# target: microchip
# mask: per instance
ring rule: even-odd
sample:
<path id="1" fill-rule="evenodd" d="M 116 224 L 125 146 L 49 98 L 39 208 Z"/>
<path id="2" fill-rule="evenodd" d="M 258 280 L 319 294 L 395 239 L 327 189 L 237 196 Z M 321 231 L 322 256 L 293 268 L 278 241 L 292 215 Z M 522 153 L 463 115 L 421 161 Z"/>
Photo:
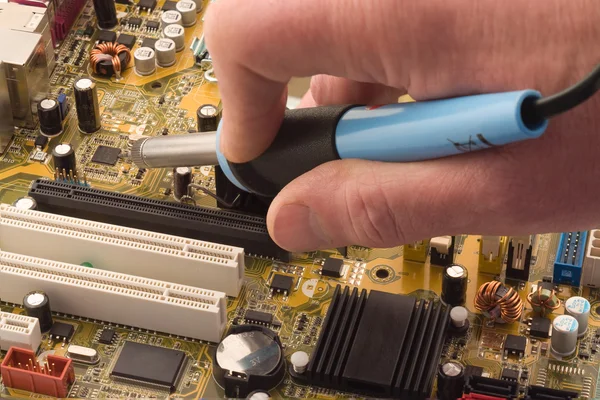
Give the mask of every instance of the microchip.
<path id="1" fill-rule="evenodd" d="M 162 9 L 163 11 L 176 10 L 176 8 L 177 2 L 175 1 L 167 0 L 162 7 Z"/>
<path id="2" fill-rule="evenodd" d="M 465 378 L 472 376 L 482 377 L 484 371 L 483 367 L 476 366 L 472 365 L 467 365 L 465 368 Z"/>
<path id="3" fill-rule="evenodd" d="M 138 7 L 142 9 L 151 11 L 155 8 L 157 4 L 157 0 L 139 0 L 138 5 Z"/>
<path id="4" fill-rule="evenodd" d="M 151 29 L 158 30 L 160 27 L 160 23 L 157 21 L 148 21 L 146 24 L 147 29 Z"/>
<path id="5" fill-rule="evenodd" d="M 275 274 L 271 282 L 270 287 L 274 292 L 289 294 L 294 282 L 294 278 L 289 276 L 279 274 Z"/>
<path id="6" fill-rule="evenodd" d="M 155 47 L 155 43 L 157 42 L 157 39 L 147 37 L 143 39 L 141 47 L 148 47 L 152 49 L 156 48 Z"/>
<path id="7" fill-rule="evenodd" d="M 517 370 L 510 369 L 506 368 L 504 368 L 501 375 L 501 379 L 507 381 L 511 381 L 516 382 L 518 379 L 519 375 L 519 371 Z"/>
<path id="8" fill-rule="evenodd" d="M 134 342 L 126 341 L 122 349 L 111 375 L 114 378 L 135 382 L 142 382 L 152 386 L 167 387 L 170 391 L 174 391 L 180 376 L 185 365 L 186 357 L 185 353 L 181 351 Z"/>
<path id="9" fill-rule="evenodd" d="M 135 44 L 136 39 L 135 36 L 123 33 L 119 35 L 117 42 L 117 43 L 122 44 L 126 46 L 131 50 Z"/>
<path id="10" fill-rule="evenodd" d="M 112 344 L 116 336 L 116 332 L 112 329 L 106 329 L 104 330 L 103 330 L 99 337 L 98 342 L 102 344 Z"/>
<path id="11" fill-rule="evenodd" d="M 47 146 L 49 140 L 48 137 L 42 135 L 38 135 L 35 140 L 34 145 L 40 149 L 44 150 L 43 149 Z"/>
<path id="12" fill-rule="evenodd" d="M 523 356 L 525 352 L 526 348 L 527 341 L 526 337 L 522 336 L 518 336 L 509 334 L 506 338 L 505 344 L 504 345 L 504 349 L 505 353 L 514 354 L 519 356 Z"/>
<path id="13" fill-rule="evenodd" d="M 344 261 L 341 259 L 331 257 L 326 259 L 322 267 L 322 276 L 333 277 L 338 278 L 342 277 L 344 270 Z"/>
<path id="14" fill-rule="evenodd" d="M 273 315 L 268 313 L 263 312 L 254 310 L 247 310 L 246 314 L 245 315 L 245 320 L 252 323 L 261 324 L 267 325 L 271 323 L 273 319 Z"/>
<path id="15" fill-rule="evenodd" d="M 550 330 L 551 325 L 551 321 L 545 318 L 536 316 L 532 318 L 530 329 L 530 335 L 535 337 L 542 338 L 548 338 Z"/>
<path id="16" fill-rule="evenodd" d="M 49 334 L 53 337 L 58 340 L 69 341 L 73 335 L 75 331 L 74 326 L 70 324 L 59 322 L 55 322 L 50 329 Z"/>
<path id="17" fill-rule="evenodd" d="M 110 165 L 114 166 L 117 162 L 120 154 L 121 153 L 121 149 L 113 147 L 106 146 L 101 145 L 97 149 L 94 154 L 91 161 L 95 163 Z"/>
<path id="18" fill-rule="evenodd" d="M 84 31 L 84 35 L 88 37 L 91 37 L 95 31 L 92 25 L 88 24 L 85 29 Z"/>
<path id="19" fill-rule="evenodd" d="M 100 30 L 98 37 L 98 41 L 101 43 L 108 42 L 115 42 L 117 38 L 117 34 L 115 32 L 111 31 L 104 30 Z"/>
<path id="20" fill-rule="evenodd" d="M 132 17 L 134 18 L 130 18 L 128 22 L 128 25 L 132 27 L 140 27 L 142 23 L 142 19 L 137 17 Z"/>

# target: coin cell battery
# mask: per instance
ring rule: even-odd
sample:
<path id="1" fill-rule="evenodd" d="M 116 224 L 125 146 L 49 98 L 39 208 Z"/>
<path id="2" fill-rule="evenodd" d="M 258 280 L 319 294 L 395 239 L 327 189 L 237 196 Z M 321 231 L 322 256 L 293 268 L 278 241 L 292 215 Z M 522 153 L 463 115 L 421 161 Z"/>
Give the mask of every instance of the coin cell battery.
<path id="1" fill-rule="evenodd" d="M 177 53 L 181 51 L 185 48 L 185 41 L 184 30 L 183 26 L 177 24 L 173 24 L 164 28 L 163 34 L 165 38 L 170 39 L 174 41 L 176 48 Z"/>
<path id="2" fill-rule="evenodd" d="M 149 75 L 155 72 L 156 68 L 156 57 L 155 52 L 152 48 L 148 47 L 141 47 L 136 50 L 134 54 L 134 59 L 135 71 L 140 75 L 144 76 Z"/>

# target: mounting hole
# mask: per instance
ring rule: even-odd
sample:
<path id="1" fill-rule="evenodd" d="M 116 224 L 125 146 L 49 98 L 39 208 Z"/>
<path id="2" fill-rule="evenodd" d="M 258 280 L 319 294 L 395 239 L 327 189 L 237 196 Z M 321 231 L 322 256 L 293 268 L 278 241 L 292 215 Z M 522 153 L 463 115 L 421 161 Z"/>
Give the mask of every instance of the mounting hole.
<path id="1" fill-rule="evenodd" d="M 162 88 L 162 83 L 157 81 L 158 82 L 154 82 L 151 84 L 151 88 L 155 89 L 159 89 Z"/>
<path id="2" fill-rule="evenodd" d="M 375 272 L 375 276 L 378 278 L 383 280 L 388 278 L 390 275 L 389 271 L 386 269 L 382 269 L 384 268 L 380 269 L 379 269 Z"/>

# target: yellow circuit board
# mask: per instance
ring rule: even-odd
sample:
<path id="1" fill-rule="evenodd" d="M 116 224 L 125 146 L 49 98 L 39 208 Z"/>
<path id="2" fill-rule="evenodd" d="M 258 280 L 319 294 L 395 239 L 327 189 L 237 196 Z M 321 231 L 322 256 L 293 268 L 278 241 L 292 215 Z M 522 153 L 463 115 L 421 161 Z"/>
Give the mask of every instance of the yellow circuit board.
<path id="1" fill-rule="evenodd" d="M 39 150 L 34 145 L 38 129 L 17 129 L 9 147 L 0 157 L 0 203 L 11 204 L 27 194 L 33 180 L 40 178 L 55 179 L 55 170 L 49 151 L 59 143 L 68 142 L 74 146 L 80 171 L 91 187 L 155 199 L 175 201 L 169 191 L 172 185 L 172 171 L 165 169 L 148 170 L 140 176 L 139 169 L 126 157 L 121 157 L 114 166 L 94 163 L 91 158 L 98 147 L 103 145 L 121 148 L 125 153 L 134 137 L 159 135 L 167 127 L 170 135 L 185 134 L 196 127 L 196 110 L 202 103 L 220 106 L 218 83 L 205 80 L 206 69 L 196 65 L 195 57 L 189 49 L 195 39 L 202 36 L 202 12 L 198 17 L 196 25 L 185 30 L 185 50 L 176 54 L 176 64 L 143 77 L 135 73 L 131 63 L 119 79 L 94 76 L 90 68 L 87 55 L 96 42 L 97 30 L 92 37 L 84 37 L 82 31 L 95 20 L 92 1 L 88 1 L 67 37 L 56 50 L 58 62 L 50 79 L 52 96 L 62 92 L 71 95 L 74 81 L 83 76 L 92 76 L 97 83 L 103 129 L 91 135 L 84 135 L 78 130 L 76 113 L 73 106 L 66 118 L 62 135 L 51 140 L 47 149 Z M 430 255 L 425 252 L 423 262 L 409 261 L 404 258 L 405 248 L 375 249 L 351 246 L 345 258 L 336 250 L 293 255 L 290 262 L 247 256 L 244 283 L 238 296 L 227 299 L 227 327 L 237 324 L 247 309 L 271 313 L 280 324 L 274 330 L 280 338 L 286 361 L 297 351 L 304 351 L 310 355 L 315 349 L 336 285 L 346 287 L 409 295 L 423 299 L 436 299 L 441 295 L 443 267 L 430 264 Z M 597 348 L 596 328 L 600 328 L 600 295 L 596 289 L 556 285 L 556 295 L 562 302 L 573 296 L 582 296 L 589 300 L 591 307 L 588 333 L 579 340 L 578 350 L 571 356 L 559 360 L 547 349 L 551 339 L 528 338 L 526 351 L 522 357 L 507 356 L 503 349 L 507 335 L 527 336 L 528 320 L 537 315 L 526 299 L 533 286 L 552 273 L 561 234 L 538 234 L 537 252 L 532 259 L 529 282 L 506 280 L 506 284 L 516 290 L 525 307 L 520 321 L 507 324 L 493 323 L 474 307 L 474 300 L 481 285 L 497 278 L 504 281 L 504 274 L 480 273 L 480 236 L 456 236 L 454 262 L 466 267 L 469 276 L 466 293 L 471 328 L 465 337 L 445 339 L 440 360 L 455 360 L 465 365 L 482 367 L 486 377 L 500 379 L 505 368 L 528 370 L 528 376 L 520 381 L 521 386 L 536 385 L 556 389 L 576 391 L 584 399 L 596 398 L 600 356 L 593 349 Z M 70 343 L 95 349 L 100 357 L 99 363 L 92 365 L 74 363 L 75 381 L 69 387 L 68 396 L 72 398 L 224 398 L 224 391 L 213 378 L 216 344 L 159 332 L 77 316 L 54 313 L 54 320 L 72 325 L 75 332 L 68 344 L 44 334 L 38 356 L 52 354 L 64 356 Z M 175 390 L 171 392 L 144 385 L 115 380 L 110 376 L 125 341 L 141 343 L 184 351 L 189 361 Z M 320 398 L 357 397 L 350 393 L 295 382 L 288 373 L 270 393 L 273 398 Z M 142 11 L 135 5 L 117 4 L 119 19 L 159 20 L 164 1 L 160 0 L 153 12 Z M 343 258 L 346 273 L 340 279 L 321 275 L 322 262 L 329 257 Z M 271 293 L 269 285 L 275 273 L 293 277 L 293 287 L 289 297 Z M 214 172 L 211 167 L 196 167 L 193 179 L 210 190 L 215 191 Z M 161 34 L 119 25 L 113 30 L 137 36 L 134 51 L 145 37 L 158 38 Z M 0 397 L 15 398 L 46 397 L 0 384 Z M 117 339 L 110 345 L 98 343 L 97 334 L 107 327 L 117 331 Z M 0 294 L 0 311 L 20 314 L 25 312 L 21 305 L 3 302 Z M 215 201 L 208 195 L 196 193 L 197 205 L 215 206 Z M 41 162 L 32 158 L 40 150 L 49 155 Z M 306 329 L 297 330 L 299 318 L 310 321 Z M 83 62 L 72 64 L 73 54 L 85 54 Z M 565 312 L 562 306 L 549 315 L 550 320 Z M 1 351 L 0 362 L 6 355 L 6 351 Z"/>

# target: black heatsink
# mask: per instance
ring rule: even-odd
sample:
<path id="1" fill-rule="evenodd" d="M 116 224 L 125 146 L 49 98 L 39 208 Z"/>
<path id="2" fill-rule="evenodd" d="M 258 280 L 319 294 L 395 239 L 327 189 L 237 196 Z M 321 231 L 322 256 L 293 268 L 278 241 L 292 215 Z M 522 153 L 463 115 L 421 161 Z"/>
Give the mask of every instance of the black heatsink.
<path id="1" fill-rule="evenodd" d="M 424 399 L 430 395 L 434 376 L 439 362 L 450 310 L 439 302 L 431 302 L 404 295 L 393 294 L 372 290 L 368 295 L 364 289 L 360 292 L 355 288 L 350 292 L 349 288 L 336 287 L 318 342 L 305 374 L 306 383 L 327 388 L 379 397 L 398 397 L 403 399 L 418 400 Z"/>

